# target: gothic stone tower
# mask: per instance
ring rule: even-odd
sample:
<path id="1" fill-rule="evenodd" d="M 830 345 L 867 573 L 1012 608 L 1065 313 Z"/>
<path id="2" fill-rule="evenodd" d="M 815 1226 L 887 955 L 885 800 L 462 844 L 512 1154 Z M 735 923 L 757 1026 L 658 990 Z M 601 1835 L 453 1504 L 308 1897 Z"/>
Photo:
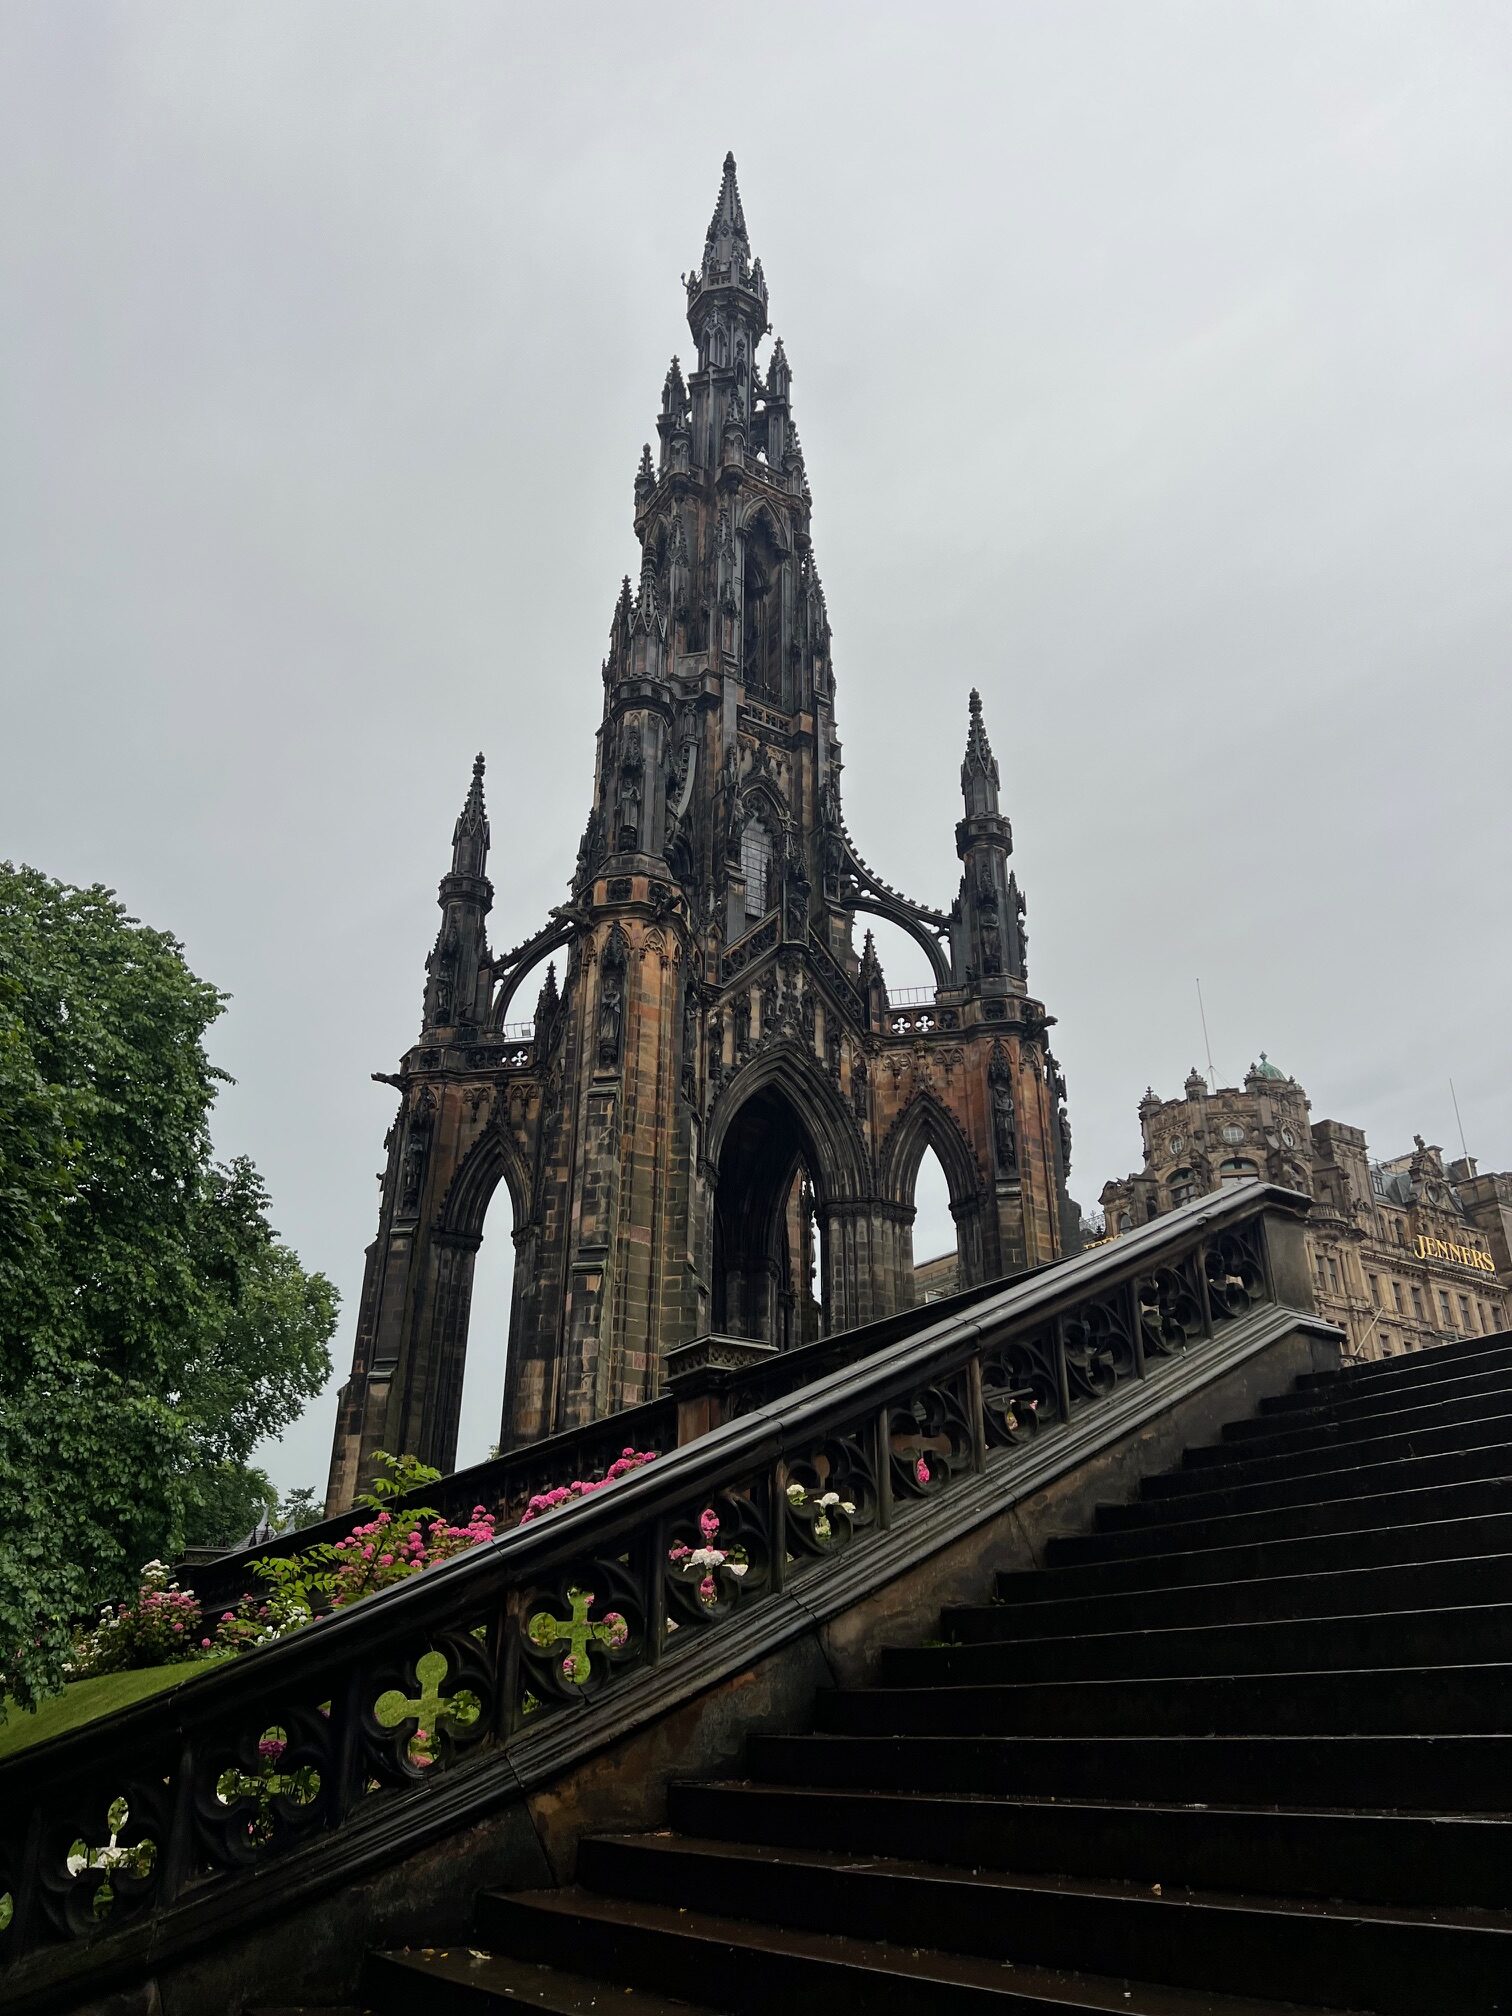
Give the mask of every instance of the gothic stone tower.
<path id="1" fill-rule="evenodd" d="M 972 692 L 956 841 L 962 880 L 948 913 L 907 900 L 857 853 L 844 821 L 829 621 L 810 539 L 811 499 L 781 340 L 757 362 L 768 327 L 766 279 L 751 254 L 731 157 L 698 265 L 685 278 L 695 362 L 687 377 L 674 357 L 633 487 L 639 582 L 624 581 L 611 621 L 593 799 L 566 903 L 513 951 L 492 952 L 482 757 L 454 833 L 418 1041 L 400 1064 L 377 1238 L 368 1253 L 351 1376 L 341 1395 L 330 1482 L 331 1507 L 348 1504 L 379 1446 L 450 1467 L 455 1457 L 473 1267 L 490 1198 L 502 1181 L 512 1205 L 516 1256 L 501 1439 L 509 1447 L 654 1395 L 666 1351 L 712 1329 L 789 1346 L 912 1303 L 914 1184 L 926 1147 L 943 1165 L 968 1285 L 1054 1258 L 1075 1246 L 1064 1083 L 1047 1041 L 1052 1019 L 1027 990 L 1023 898 L 1009 864 L 1013 842 L 978 696 Z M 891 1001 L 870 934 L 854 945 L 856 912 L 889 918 L 922 945 L 936 979 L 932 999 Z M 521 984 L 551 956 L 544 980 L 530 1025 L 518 1022 Z"/>

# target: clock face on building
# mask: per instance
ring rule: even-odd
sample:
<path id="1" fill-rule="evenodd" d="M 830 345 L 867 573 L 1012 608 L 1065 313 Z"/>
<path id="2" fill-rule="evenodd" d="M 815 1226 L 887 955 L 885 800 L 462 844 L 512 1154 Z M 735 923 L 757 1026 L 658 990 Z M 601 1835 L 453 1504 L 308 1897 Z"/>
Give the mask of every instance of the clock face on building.
<path id="1" fill-rule="evenodd" d="M 1289 1128 L 1283 1128 L 1281 1131 L 1281 1139 L 1284 1145 L 1289 1148 L 1295 1146 L 1295 1137 L 1293 1131 Z"/>

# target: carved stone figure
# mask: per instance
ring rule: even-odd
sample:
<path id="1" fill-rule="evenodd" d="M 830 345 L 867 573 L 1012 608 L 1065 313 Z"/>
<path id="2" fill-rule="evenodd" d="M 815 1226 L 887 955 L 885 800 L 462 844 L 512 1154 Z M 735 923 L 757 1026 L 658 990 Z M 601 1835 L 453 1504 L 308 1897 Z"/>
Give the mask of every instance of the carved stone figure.
<path id="1" fill-rule="evenodd" d="M 401 1210 L 407 1215 L 417 1212 L 430 1144 L 436 1101 L 431 1088 L 427 1085 L 422 1087 L 411 1111 L 403 1156 L 401 1180 Z"/>
<path id="2" fill-rule="evenodd" d="M 604 1068 L 613 1068 L 620 1063 L 623 1037 L 625 981 L 627 958 L 625 941 L 617 926 L 606 942 L 600 969 L 598 1019 L 598 1064 Z"/>
<path id="3" fill-rule="evenodd" d="M 683 1005 L 681 1050 L 683 1085 L 690 1095 L 695 1087 L 697 1068 L 698 998 L 696 988 L 691 982 L 685 988 Z"/>
<path id="4" fill-rule="evenodd" d="M 632 724 L 626 739 L 620 767 L 620 780 L 617 810 L 618 845 L 623 851 L 637 851 L 641 844 L 641 812 L 643 799 L 644 759 L 641 733 L 638 725 Z"/>

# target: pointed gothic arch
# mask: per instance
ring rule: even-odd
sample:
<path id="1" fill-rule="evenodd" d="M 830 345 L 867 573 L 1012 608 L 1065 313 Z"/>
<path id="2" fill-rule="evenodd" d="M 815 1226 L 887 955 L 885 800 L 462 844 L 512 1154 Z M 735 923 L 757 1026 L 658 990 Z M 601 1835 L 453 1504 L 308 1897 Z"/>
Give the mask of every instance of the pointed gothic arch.
<path id="1" fill-rule="evenodd" d="M 496 1123 L 488 1126 L 464 1157 L 442 1199 L 437 1224 L 439 1233 L 452 1238 L 480 1238 L 489 1206 L 500 1183 L 505 1183 L 511 1204 L 516 1232 L 527 1223 L 531 1213 L 531 1180 L 523 1156 L 506 1129 Z M 502 1086 L 496 1097 L 505 1097 Z"/>
<path id="2" fill-rule="evenodd" d="M 801 1113 L 817 1157 L 818 1199 L 826 1207 L 866 1196 L 869 1186 L 869 1157 L 856 1117 L 816 1058 L 797 1040 L 788 1039 L 764 1051 L 734 1073 L 723 1088 L 710 1116 L 705 1153 L 710 1164 L 718 1165 L 732 1123 L 748 1100 L 769 1086 L 777 1087 L 797 1112 Z"/>
<path id="3" fill-rule="evenodd" d="M 926 1149 L 933 1149 L 944 1173 L 954 1215 L 978 1203 L 982 1193 L 982 1173 L 969 1140 L 956 1117 L 930 1092 L 918 1092 L 896 1119 L 883 1142 L 878 1158 L 880 1187 L 887 1198 L 906 1207 L 912 1204 L 915 1184 Z"/>

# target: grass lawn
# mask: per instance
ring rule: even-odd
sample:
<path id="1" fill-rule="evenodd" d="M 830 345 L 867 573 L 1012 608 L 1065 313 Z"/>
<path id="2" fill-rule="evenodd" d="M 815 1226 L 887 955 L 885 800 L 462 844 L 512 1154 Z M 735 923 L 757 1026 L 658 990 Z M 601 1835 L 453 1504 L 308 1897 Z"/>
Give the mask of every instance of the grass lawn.
<path id="1" fill-rule="evenodd" d="M 21 1712 L 8 1699 L 6 1719 L 0 1726 L 0 1760 L 34 1744 L 56 1736 L 211 1670 L 217 1662 L 207 1658 L 105 1675 L 70 1683 L 61 1695 L 44 1701 L 34 1713 Z"/>

